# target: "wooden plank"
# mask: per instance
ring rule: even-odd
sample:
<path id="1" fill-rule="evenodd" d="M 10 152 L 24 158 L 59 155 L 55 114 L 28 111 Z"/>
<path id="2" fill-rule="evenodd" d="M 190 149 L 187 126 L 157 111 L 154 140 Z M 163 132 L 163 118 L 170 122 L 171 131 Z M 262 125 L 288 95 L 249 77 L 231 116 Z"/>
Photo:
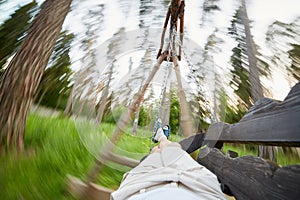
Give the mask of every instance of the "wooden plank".
<path id="1" fill-rule="evenodd" d="M 300 195 L 300 165 L 296 165 L 284 167 L 280 167 L 276 164 L 257 157 L 249 156 L 234 158 L 226 157 L 222 152 L 215 148 L 205 147 L 199 155 L 198 160 L 199 163 L 206 167 L 215 174 L 216 174 L 221 183 L 222 187 L 225 191 L 228 194 L 232 193 L 236 199 L 240 199 L 244 200 L 251 199 L 268 199 L 277 200 L 299 199 Z"/>
<path id="2" fill-rule="evenodd" d="M 193 135 L 186 138 L 180 141 L 179 144 L 181 145 L 182 149 L 188 153 L 191 153 L 198 149 L 202 146 L 204 140 L 205 134 L 203 133 L 200 133 Z"/>
<path id="3" fill-rule="evenodd" d="M 221 122 L 211 125 L 208 130 L 205 139 L 206 142 L 214 144 L 217 141 L 233 143 L 249 143 L 266 145 L 289 146 L 300 146 L 300 82 L 294 86 L 283 102 L 279 102 L 269 99 L 264 98 L 257 102 L 239 122 L 235 124 L 229 124 Z"/>
<path id="4" fill-rule="evenodd" d="M 230 143 L 246 143 L 266 145 L 285 146 L 289 146 L 300 147 L 300 135 L 299 131 L 300 126 L 295 124 L 294 128 L 298 128 L 299 129 L 290 130 L 290 132 L 283 128 L 279 128 L 276 130 L 265 125 L 261 124 L 256 120 L 255 120 L 250 123 L 239 123 L 232 125 L 220 122 L 215 124 L 211 125 L 208 131 L 204 142 L 210 144 L 214 144 L 218 141 Z M 281 120 L 271 120 L 277 122 Z M 269 124 L 272 122 L 268 120 Z M 221 129 L 221 132 L 218 131 Z"/>

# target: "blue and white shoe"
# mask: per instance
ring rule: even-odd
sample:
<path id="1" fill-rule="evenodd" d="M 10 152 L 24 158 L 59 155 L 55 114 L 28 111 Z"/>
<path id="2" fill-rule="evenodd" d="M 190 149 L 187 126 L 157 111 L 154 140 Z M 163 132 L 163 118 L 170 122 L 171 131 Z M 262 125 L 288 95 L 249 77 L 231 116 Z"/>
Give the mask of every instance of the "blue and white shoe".
<path id="1" fill-rule="evenodd" d="M 160 141 L 163 136 L 165 136 L 167 138 L 169 137 L 170 131 L 169 125 L 165 125 L 165 126 L 158 128 L 158 130 L 154 133 L 152 137 L 152 141 L 156 143 Z"/>
<path id="2" fill-rule="evenodd" d="M 169 125 L 165 125 L 163 128 L 164 135 L 167 137 L 168 140 L 170 133 L 170 126 Z"/>

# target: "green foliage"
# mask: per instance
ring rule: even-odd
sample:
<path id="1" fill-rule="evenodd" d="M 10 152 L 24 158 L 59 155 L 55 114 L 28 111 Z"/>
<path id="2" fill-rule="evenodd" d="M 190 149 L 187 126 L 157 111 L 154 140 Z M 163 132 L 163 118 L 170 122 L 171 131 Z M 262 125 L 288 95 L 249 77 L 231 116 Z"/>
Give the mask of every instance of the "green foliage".
<path id="1" fill-rule="evenodd" d="M 224 89 L 221 89 L 219 93 L 220 98 L 220 102 L 219 109 L 222 112 L 220 117 L 222 122 L 223 121 L 231 124 L 239 122 L 243 116 L 244 116 L 248 109 L 241 103 L 240 102 L 237 106 L 233 106 L 229 104 L 230 99 L 226 93 Z"/>
<path id="2" fill-rule="evenodd" d="M 207 101 L 201 96 L 199 96 L 195 95 L 194 100 L 190 102 L 189 103 L 190 107 L 191 107 L 190 109 L 194 111 L 193 114 L 194 119 L 195 123 L 199 123 L 194 125 L 196 126 L 194 127 L 198 127 L 198 128 L 197 132 L 201 132 L 207 130 L 210 124 L 207 121 L 210 115 L 209 111 L 203 106 L 199 102 L 203 103 Z"/>
<path id="3" fill-rule="evenodd" d="M 268 28 L 266 35 L 266 41 L 268 45 L 273 53 L 272 60 L 275 66 L 280 68 L 281 66 L 286 68 L 290 79 L 289 81 L 296 81 L 293 79 L 300 80 L 300 60 L 299 62 L 300 56 L 300 47 L 298 38 L 300 37 L 299 29 L 299 25 L 300 17 L 298 16 L 294 21 L 290 23 L 286 23 L 275 20 Z M 286 61 L 283 57 L 287 57 L 291 59 L 291 63 Z M 288 47 L 288 52 L 287 50 Z"/>
<path id="4" fill-rule="evenodd" d="M 70 62 L 69 52 L 71 43 L 73 38 L 73 34 L 69 34 L 65 31 L 60 33 L 57 41 L 51 56 L 51 59 L 46 70 L 45 71 L 41 80 L 35 100 L 36 102 L 48 107 L 56 108 L 60 109 L 64 109 L 71 89 L 70 77 L 73 73 L 70 67 L 71 63 Z"/>
<path id="5" fill-rule="evenodd" d="M 247 109 L 243 106 L 239 104 L 236 108 L 233 107 L 227 104 L 226 107 L 226 114 L 225 119 L 224 121 L 231 124 L 239 122 L 243 116 L 244 116 L 247 111 Z"/>
<path id="6" fill-rule="evenodd" d="M 289 73 L 291 73 L 294 78 L 299 81 L 300 81 L 300 45 L 294 44 L 293 45 L 292 44 L 293 48 L 293 49 L 289 51 L 288 50 L 289 56 L 289 57 L 292 61 L 291 65 L 288 69 Z"/>
<path id="7" fill-rule="evenodd" d="M 242 51 L 239 43 L 238 47 L 236 47 L 232 50 L 233 54 L 231 57 L 231 61 L 233 68 L 233 70 L 231 70 L 233 77 L 232 81 L 229 83 L 235 88 L 234 92 L 241 98 L 247 107 L 251 107 L 251 94 L 250 87 L 249 74 L 248 70 L 243 67 L 243 64 L 241 60 L 242 58 Z"/>
<path id="8" fill-rule="evenodd" d="M 102 121 L 106 123 L 116 123 L 120 118 L 122 114 L 126 108 L 125 108 L 121 106 L 117 107 L 112 110 L 111 108 L 110 110 L 110 106 L 107 106 L 104 113 L 103 119 Z"/>
<path id="9" fill-rule="evenodd" d="M 141 106 L 140 110 L 139 117 L 138 125 L 142 127 L 144 127 L 150 124 L 146 124 L 150 122 L 147 121 L 151 121 L 147 119 L 150 119 L 150 113 L 147 112 L 148 108 L 145 106 Z"/>
<path id="10" fill-rule="evenodd" d="M 169 124 L 171 128 L 171 133 L 176 134 L 178 133 L 178 129 L 180 124 L 180 107 L 178 97 L 175 90 L 172 90 L 171 92 L 171 96 L 170 113 L 170 119 Z"/>
<path id="11" fill-rule="evenodd" d="M 231 71 L 232 75 L 232 79 L 230 83 L 235 92 L 243 102 L 243 103 L 248 109 L 253 105 L 253 101 L 251 91 L 251 87 L 250 78 L 251 74 L 249 72 L 249 62 L 248 53 L 251 47 L 247 46 L 246 38 L 246 34 L 244 28 L 245 24 L 242 23 L 242 10 L 241 12 L 242 7 L 239 7 L 236 12 L 231 21 L 231 25 L 228 29 L 228 33 L 236 40 L 237 46 L 232 49 L 232 53 L 230 61 L 231 61 L 233 69 Z M 260 59 L 261 54 L 257 51 L 255 51 L 255 58 L 249 58 L 251 59 L 255 59 L 256 63 L 256 67 L 257 67 L 260 74 L 266 76 L 270 75 L 270 69 L 267 63 Z M 255 44 L 253 44 L 258 50 L 260 48 Z"/>
<path id="12" fill-rule="evenodd" d="M 1 25 L 0 30 L 0 42 L 1 46 L 0 51 L 0 71 L 5 63 L 6 63 L 9 57 L 13 55 L 15 52 L 17 48 L 21 43 L 22 42 L 27 31 L 29 27 L 31 18 L 32 18 L 33 12 L 37 9 L 37 5 L 36 1 L 32 1 L 32 2 L 25 5 L 21 7 L 13 13 L 9 19 L 8 19 Z"/>

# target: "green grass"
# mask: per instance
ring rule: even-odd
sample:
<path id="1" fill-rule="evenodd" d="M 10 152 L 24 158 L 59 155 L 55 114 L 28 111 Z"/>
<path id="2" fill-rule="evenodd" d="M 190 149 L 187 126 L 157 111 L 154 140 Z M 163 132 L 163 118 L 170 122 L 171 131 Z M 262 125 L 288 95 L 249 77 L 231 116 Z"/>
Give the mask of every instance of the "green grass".
<path id="1" fill-rule="evenodd" d="M 286 153 L 282 152 L 282 150 L 278 149 L 276 155 L 277 158 L 277 162 L 280 166 L 284 166 L 296 164 L 300 164 L 300 160 L 299 156 L 295 153 L 289 152 L 291 153 Z M 248 155 L 257 156 L 258 154 L 257 150 L 256 148 L 251 150 L 250 149 L 245 147 L 245 145 L 235 145 L 225 144 L 223 148 L 223 150 L 226 154 L 227 150 L 231 150 L 237 152 L 239 156 L 244 156 Z"/>
<path id="2" fill-rule="evenodd" d="M 1 158 L 1 185 L 2 191 L 0 195 L 0 199 L 68 199 L 68 197 L 64 197 L 65 179 L 67 173 L 73 174 L 81 177 L 91 162 L 92 158 L 80 142 L 73 122 L 69 120 L 60 118 L 41 117 L 34 115 L 30 115 L 28 119 L 25 134 L 25 152 L 18 156 L 11 154 Z"/>
<path id="3" fill-rule="evenodd" d="M 110 124 L 103 124 L 99 127 L 86 123 L 82 132 L 77 122 L 65 118 L 57 117 L 53 118 L 34 115 L 30 115 L 27 122 L 25 137 L 25 152 L 20 155 L 9 154 L 0 157 L 0 186 L 1 190 L 0 195 L 0 199 L 74 199 L 69 195 L 67 195 L 65 190 L 66 176 L 68 174 L 84 179 L 87 172 L 93 164 L 94 158 L 104 142 L 97 139 L 103 137 L 103 134 L 109 136 L 113 131 L 114 126 Z M 117 150 L 124 154 L 125 151 L 130 156 L 135 152 L 139 152 L 134 156 L 137 160 L 149 152 L 150 143 L 148 139 L 134 136 L 125 133 L 120 139 Z M 111 165 L 104 168 L 98 177 L 97 183 L 110 188 L 116 189 L 120 182 L 125 171 L 129 170 L 129 168 L 115 165 Z M 92 134 L 94 138 L 87 140 Z"/>
<path id="4" fill-rule="evenodd" d="M 236 145 L 224 144 L 223 148 L 223 152 L 225 152 L 225 153 L 229 150 L 231 150 L 235 152 L 237 152 L 239 157 L 242 156 L 250 155 L 255 156 L 257 156 L 257 150 L 250 150 L 249 148 L 245 148 L 245 146 L 241 145 Z"/>

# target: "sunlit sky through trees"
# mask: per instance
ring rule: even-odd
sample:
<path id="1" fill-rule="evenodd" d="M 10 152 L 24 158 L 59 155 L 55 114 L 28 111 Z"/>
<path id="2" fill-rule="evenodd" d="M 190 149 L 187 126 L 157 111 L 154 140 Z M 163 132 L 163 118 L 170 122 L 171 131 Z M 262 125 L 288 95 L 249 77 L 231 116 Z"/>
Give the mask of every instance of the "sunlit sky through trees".
<path id="1" fill-rule="evenodd" d="M 122 3 L 118 0 L 92 0 L 84 1 L 74 0 L 72 10 L 67 17 L 63 27 L 78 35 L 77 39 L 83 37 L 87 29 L 82 20 L 87 11 L 100 4 L 105 4 L 103 23 L 100 30 L 97 33 L 98 37 L 96 41 L 98 46 L 113 36 L 121 27 L 125 27 L 126 31 L 130 31 L 139 29 L 139 7 L 140 1 L 122 1 Z M 226 32 L 237 6 L 237 0 L 220 0 L 218 4 L 221 11 L 216 11 L 204 21 L 201 11 L 202 1 L 196 0 L 186 0 L 185 17 L 185 36 L 194 41 L 203 48 L 209 35 L 213 32 L 215 28 L 218 28 L 220 37 L 225 41 L 218 47 L 223 50 L 216 54 L 214 58 L 217 66 L 230 67 L 230 62 L 231 50 L 234 46 L 234 40 L 227 35 Z M 300 0 L 247 0 L 247 9 L 252 28 L 251 31 L 255 42 L 260 48 L 260 52 L 267 56 L 271 56 L 272 53 L 265 42 L 266 33 L 269 26 L 276 20 L 286 23 L 290 23 L 300 16 Z M 288 91 L 291 86 L 287 80 L 287 75 L 282 72 L 273 72 L 273 80 L 262 80 L 266 86 L 270 89 L 273 94 L 273 98 L 281 100 L 286 96 Z M 12 0 L 4 2 L 0 7 L 0 21 L 2 22 L 6 19 L 20 6 L 32 2 L 27 0 Z M 161 28 L 164 21 L 166 11 L 165 7 L 160 10 L 153 10 L 149 15 L 149 20 L 144 22 L 148 28 Z M 71 57 L 73 64 L 72 68 L 76 70 L 83 64 L 77 61 L 82 57 L 83 52 L 80 48 L 80 41 L 75 41 L 71 50 Z M 124 62 L 127 60 L 121 56 L 117 65 L 126 65 L 123 69 L 127 69 L 119 73 L 119 77 L 126 75 L 128 67 Z M 138 67 L 138 60 L 144 53 L 140 51 L 136 53 L 137 60 L 132 68 Z M 161 15 L 160 19 L 154 19 L 153 15 Z M 36 1 L 40 4 L 44 1 Z M 183 68 L 182 73 L 186 72 Z"/>

